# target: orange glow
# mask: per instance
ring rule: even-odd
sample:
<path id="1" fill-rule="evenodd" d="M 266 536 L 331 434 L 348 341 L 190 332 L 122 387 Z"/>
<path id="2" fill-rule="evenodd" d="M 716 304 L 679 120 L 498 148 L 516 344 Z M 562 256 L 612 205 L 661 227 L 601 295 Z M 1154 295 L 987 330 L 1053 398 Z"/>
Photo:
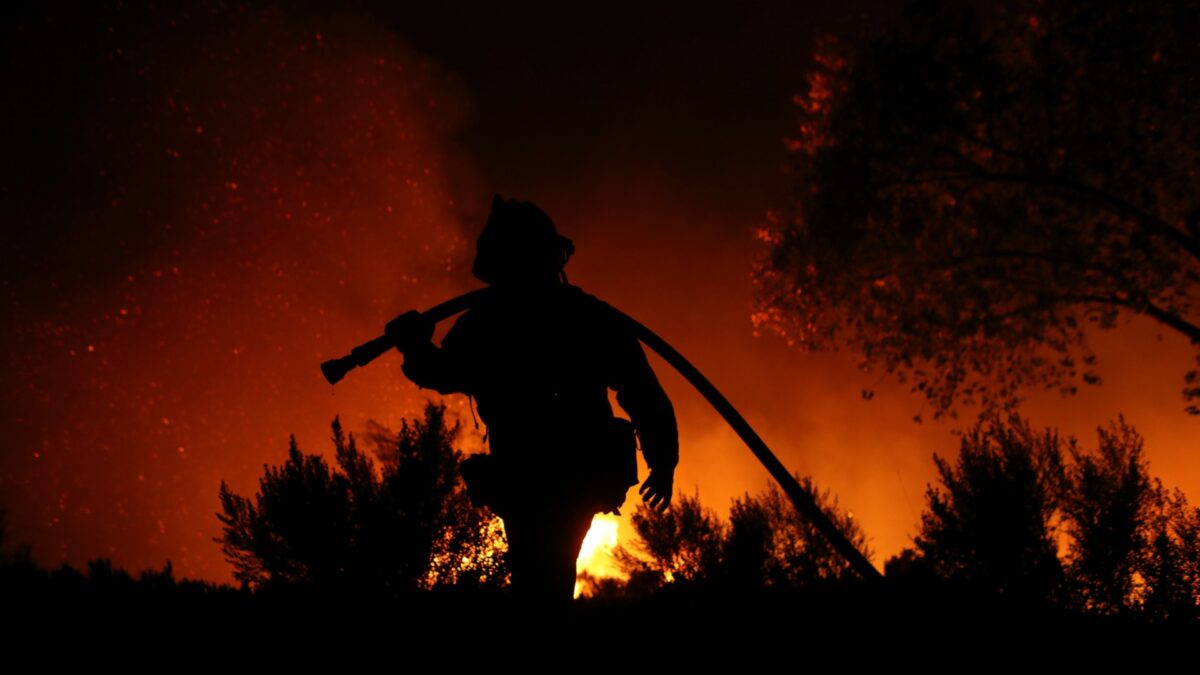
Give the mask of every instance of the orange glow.
<path id="1" fill-rule="evenodd" d="M 616 565 L 611 553 L 618 543 L 619 517 L 606 514 L 597 514 L 593 519 L 592 524 L 583 542 L 577 562 L 577 575 L 586 572 L 594 577 L 625 578 Z M 575 588 L 575 597 L 580 597 L 583 585 L 577 581 Z"/>
<path id="2" fill-rule="evenodd" d="M 434 551 L 431 569 L 425 578 L 426 587 L 431 588 L 440 584 L 453 584 L 459 579 L 461 574 L 494 568 L 494 564 L 507 550 L 507 543 L 501 519 L 493 517 L 484 524 L 486 543 L 482 549 L 467 552 L 451 563 L 450 557 L 442 551 Z M 500 581 L 500 585 L 507 585 L 509 579 L 505 578 Z M 486 573 L 479 580 L 484 582 L 488 581 Z"/>
<path id="3" fill-rule="evenodd" d="M 379 22 L 350 13 L 336 20 L 298 18 L 271 9 L 213 27 L 196 12 L 177 41 L 149 29 L 140 49 L 104 59 L 97 97 L 71 138 L 86 144 L 51 168 L 87 167 L 87 190 L 56 186 L 51 197 L 28 196 L 28 222 L 63 224 L 10 248 L 8 328 L 0 337 L 6 359 L 0 485 L 6 517 L 5 548 L 29 541 L 36 563 L 82 567 L 98 555 L 130 570 L 158 569 L 169 559 L 178 576 L 230 583 L 232 570 L 220 553 L 217 490 L 224 479 L 237 494 L 254 494 L 264 464 L 281 465 L 292 433 L 303 452 L 331 455 L 328 424 L 338 414 L 348 431 L 360 432 L 371 418 L 394 429 L 438 395 L 405 380 L 399 355 L 385 356 L 331 389 L 317 365 L 378 334 L 387 321 L 409 308 L 424 308 L 479 285 L 468 270 L 492 192 L 535 202 L 550 214 L 579 250 L 566 269 L 571 281 L 647 325 L 694 363 L 738 409 L 789 469 L 811 476 L 856 515 L 877 553 L 876 566 L 911 543 L 929 482 L 937 480 L 931 454 L 953 455 L 955 422 L 912 423 L 923 402 L 880 374 L 863 374 L 851 353 L 802 354 L 772 335 L 756 336 L 749 274 L 772 194 L 789 179 L 775 165 L 786 156 L 778 140 L 793 127 L 759 129 L 736 115 L 722 116 L 719 138 L 700 132 L 704 109 L 663 122 L 631 108 L 612 118 L 635 121 L 617 141 L 582 147 L 569 129 L 592 130 L 563 114 L 553 152 L 505 128 L 484 126 L 464 84 Z M 1055 425 L 1091 446 L 1095 429 L 1122 413 L 1144 436 L 1152 473 L 1200 502 L 1200 466 L 1194 449 L 1200 418 L 1185 415 L 1179 393 L 1184 372 L 1195 365 L 1195 347 L 1144 320 L 1095 338 L 1104 384 L 1069 399 L 1035 391 L 1028 406 L 1034 425 Z M 680 432 L 680 461 L 674 484 L 726 517 L 732 498 L 767 487 L 768 474 L 701 396 L 651 352 L 650 361 L 675 406 Z M 640 499 L 633 489 L 620 517 L 597 516 L 581 551 L 578 569 L 596 576 L 619 577 L 609 552 L 633 539 L 629 518 Z M 469 454 L 484 446 L 464 396 L 447 396 L 448 419 L 462 421 L 462 449 Z M 849 63 L 828 59 L 829 79 L 808 85 L 819 103 Z M 820 144 L 823 130 L 816 113 L 792 144 Z M 785 88 L 761 93 L 765 108 L 787 108 Z M 550 94 L 529 106 L 557 115 Z M 480 147 L 492 153 L 491 174 L 483 175 Z M 159 30 L 178 18 L 155 15 Z"/>

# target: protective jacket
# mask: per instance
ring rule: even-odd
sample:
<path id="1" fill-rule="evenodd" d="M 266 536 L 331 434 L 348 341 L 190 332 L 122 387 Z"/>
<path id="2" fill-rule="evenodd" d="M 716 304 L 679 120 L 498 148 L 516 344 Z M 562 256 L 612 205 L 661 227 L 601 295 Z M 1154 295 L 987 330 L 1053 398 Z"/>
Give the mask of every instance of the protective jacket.
<path id="1" fill-rule="evenodd" d="M 484 478 L 474 481 L 466 475 L 472 498 L 490 504 L 500 515 L 510 504 L 555 489 L 561 496 L 595 500 L 599 512 L 619 507 L 629 486 L 638 482 L 634 441 L 627 424 L 623 440 L 621 419 L 614 416 L 607 390 L 614 390 L 617 403 L 629 415 L 648 467 L 653 471 L 673 471 L 678 461 L 678 431 L 673 407 L 659 383 L 637 338 L 605 303 L 569 283 L 556 283 L 522 288 L 493 287 L 484 300 L 460 316 L 446 334 L 439 349 L 431 343 L 406 351 L 403 371 L 416 385 L 443 393 L 465 393 L 477 401 L 479 418 L 486 424 L 492 464 Z"/>

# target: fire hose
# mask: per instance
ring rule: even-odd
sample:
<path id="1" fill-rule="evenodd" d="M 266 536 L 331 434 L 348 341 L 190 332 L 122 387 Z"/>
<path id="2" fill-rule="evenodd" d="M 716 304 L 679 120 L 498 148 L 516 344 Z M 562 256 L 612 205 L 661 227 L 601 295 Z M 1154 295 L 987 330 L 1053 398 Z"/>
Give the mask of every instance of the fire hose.
<path id="1" fill-rule="evenodd" d="M 796 509 L 824 536 L 860 577 L 872 581 L 882 580 L 882 575 L 850 541 L 818 505 L 813 495 L 800 484 L 736 409 L 700 371 L 668 343 L 641 323 L 605 303 L 604 307 L 611 311 L 615 319 L 625 324 L 640 341 L 655 352 L 680 373 L 715 409 L 738 435 L 768 472 L 780 485 Z M 321 371 L 329 384 L 336 384 L 352 369 L 366 365 L 396 346 L 386 334 L 355 347 L 348 355 L 321 363 Z M 423 317 L 435 323 L 467 310 L 490 290 L 482 288 L 457 296 L 422 312 Z"/>

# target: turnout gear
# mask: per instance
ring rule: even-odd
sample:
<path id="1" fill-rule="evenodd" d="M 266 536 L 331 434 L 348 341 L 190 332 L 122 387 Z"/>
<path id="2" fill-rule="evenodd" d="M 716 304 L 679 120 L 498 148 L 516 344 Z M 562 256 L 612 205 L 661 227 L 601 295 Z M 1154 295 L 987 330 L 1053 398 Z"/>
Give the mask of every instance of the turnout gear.
<path id="1" fill-rule="evenodd" d="M 636 337 L 614 320 L 604 303 L 577 287 L 561 283 L 533 292 L 495 293 L 458 318 L 437 349 L 429 342 L 408 346 L 402 371 L 417 385 L 443 394 L 466 393 L 477 401 L 479 417 L 487 427 L 491 456 L 474 461 L 463 471 L 473 498 L 503 515 L 506 492 L 522 495 L 543 493 L 550 486 L 592 500 L 599 512 L 615 512 L 629 487 L 637 483 L 636 454 L 637 439 L 651 472 L 672 473 L 678 461 L 677 427 L 672 406 L 658 382 Z M 630 421 L 615 416 L 607 395 L 610 388 L 616 392 L 616 401 L 630 416 Z"/>
<path id="2" fill-rule="evenodd" d="M 505 522 L 514 588 L 546 600 L 572 597 L 575 559 L 594 513 L 618 513 L 629 487 L 638 483 L 636 452 L 639 446 L 655 480 L 642 487 L 650 505 L 665 508 L 670 498 L 671 476 L 678 461 L 678 432 L 673 408 L 650 366 L 637 336 L 610 306 L 567 282 L 563 269 L 573 250 L 570 240 L 558 234 L 550 217 L 532 204 L 496 199 L 479 240 L 473 272 L 492 288 L 455 321 L 438 347 L 431 343 L 432 332 L 416 318 L 404 314 L 389 324 L 388 334 L 404 354 L 403 373 L 417 385 L 443 394 L 465 393 L 477 403 L 478 416 L 484 423 L 490 452 L 469 458 L 461 468 L 473 503 L 489 506 Z M 630 420 L 615 416 L 607 394 L 610 388 Z"/>

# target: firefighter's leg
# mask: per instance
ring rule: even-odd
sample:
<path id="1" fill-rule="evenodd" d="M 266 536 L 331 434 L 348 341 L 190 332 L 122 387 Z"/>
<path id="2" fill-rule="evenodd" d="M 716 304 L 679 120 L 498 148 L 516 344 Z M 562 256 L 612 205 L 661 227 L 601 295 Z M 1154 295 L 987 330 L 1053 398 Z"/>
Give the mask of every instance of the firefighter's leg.
<path id="1" fill-rule="evenodd" d="M 514 594 L 538 604 L 557 606 L 569 606 L 574 594 L 576 560 L 591 523 L 593 512 L 575 505 L 547 505 L 543 508 L 510 514 L 504 522 L 509 548 L 508 558 Z"/>

